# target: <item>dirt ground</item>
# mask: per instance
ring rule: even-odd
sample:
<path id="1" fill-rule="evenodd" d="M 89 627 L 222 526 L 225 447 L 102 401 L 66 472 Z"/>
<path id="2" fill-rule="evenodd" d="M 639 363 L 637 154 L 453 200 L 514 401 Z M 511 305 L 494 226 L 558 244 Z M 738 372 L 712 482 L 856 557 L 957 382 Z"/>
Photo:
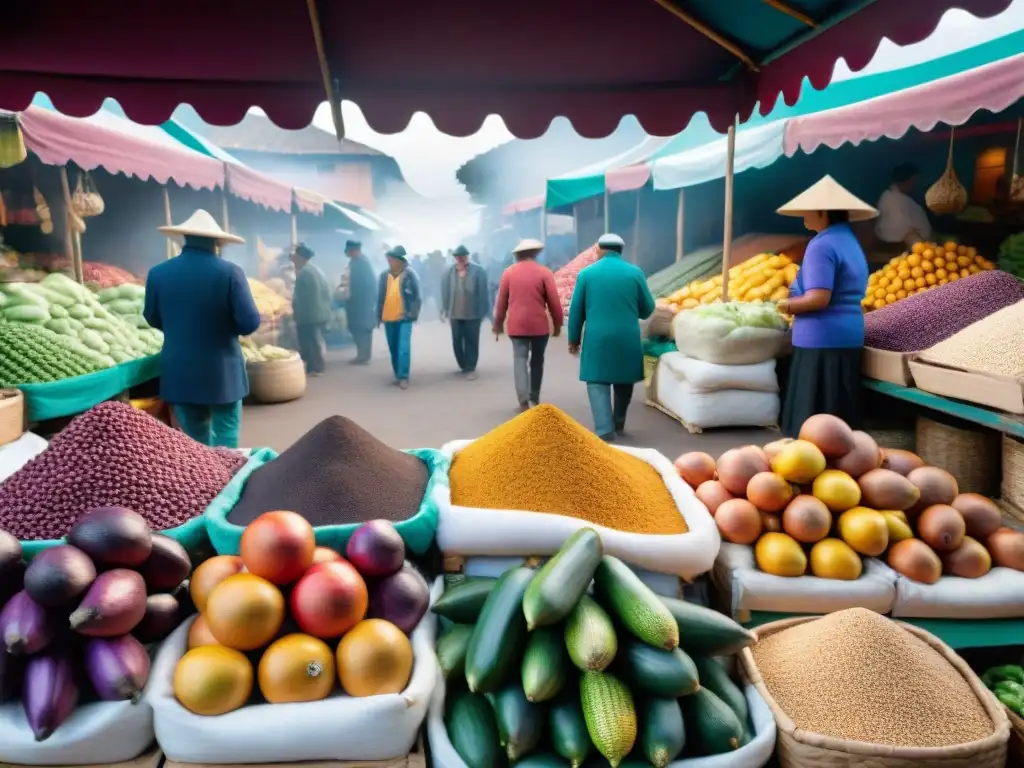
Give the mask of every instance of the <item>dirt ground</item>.
<path id="1" fill-rule="evenodd" d="M 329 353 L 327 374 L 310 380 L 305 397 L 288 404 L 245 407 L 241 444 L 248 447 L 269 446 L 281 452 L 319 421 L 336 413 L 352 419 L 384 441 L 397 448 L 438 447 L 452 439 L 473 439 L 516 415 L 516 400 L 513 387 L 511 345 L 504 336 L 499 342 L 483 330 L 478 381 L 468 381 L 457 375 L 448 326 L 435 321 L 416 324 L 413 334 L 411 383 L 405 392 L 389 385 L 392 378 L 383 331 L 375 333 L 373 361 L 368 367 L 348 366 L 347 361 L 355 354 L 349 349 Z M 674 420 L 643 404 L 643 385 L 638 383 L 629 414 L 624 444 L 658 449 L 671 458 L 687 450 L 703 450 L 714 455 L 737 445 L 768 442 L 772 433 L 762 430 L 720 430 L 692 436 Z M 593 428 L 584 386 L 578 379 L 578 359 L 568 354 L 564 338 L 553 339 L 548 349 L 542 399 L 561 408 L 589 428 Z"/>

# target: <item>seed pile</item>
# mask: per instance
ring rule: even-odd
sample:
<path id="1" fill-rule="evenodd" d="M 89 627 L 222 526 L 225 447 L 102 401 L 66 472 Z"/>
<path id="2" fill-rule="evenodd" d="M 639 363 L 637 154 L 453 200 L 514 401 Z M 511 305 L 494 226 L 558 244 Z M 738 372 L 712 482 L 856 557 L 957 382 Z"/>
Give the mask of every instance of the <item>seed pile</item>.
<path id="1" fill-rule="evenodd" d="M 170 529 L 200 515 L 246 460 L 239 454 L 211 450 L 128 404 L 106 401 L 76 418 L 50 442 L 43 452 L 0 485 L 0 528 L 23 540 L 63 538 L 81 514 L 98 506 L 122 506 L 138 511 L 157 530 Z"/>
<path id="2" fill-rule="evenodd" d="M 923 360 L 950 367 L 1001 376 L 1024 377 L 1024 336 L 1020 333 L 1024 325 L 1024 301 L 1020 301 L 972 324 L 948 339 L 934 346 L 921 355 Z"/>
<path id="3" fill-rule="evenodd" d="M 455 456 L 450 473 L 453 504 L 481 508 L 519 510 L 564 515 L 622 531 L 653 534 L 677 534 L 686 532 L 686 525 L 660 474 L 646 462 L 610 446 L 554 406 L 542 404 L 514 418 L 474 441 Z"/>
<path id="4" fill-rule="evenodd" d="M 945 747 L 979 740 L 993 734 L 993 724 L 967 682 L 937 651 L 893 622 L 867 609 L 843 610 L 765 637 L 753 647 L 753 654 L 768 691 L 799 729 L 836 738 L 899 747 Z"/>
<path id="5" fill-rule="evenodd" d="M 355 523 L 378 519 L 397 521 L 406 520 L 417 513 L 424 497 L 429 475 L 427 465 L 419 458 L 389 447 L 352 421 L 341 416 L 333 416 L 321 422 L 275 459 L 252 473 L 247 480 L 241 498 L 228 515 L 229 522 L 244 526 L 265 512 L 284 509 L 299 513 L 315 526 Z"/>
<path id="6" fill-rule="evenodd" d="M 990 315 L 1024 299 L 1024 285 L 1011 275 L 1000 271 L 985 271 L 907 298 L 865 314 L 865 346 L 896 352 L 914 352 L 928 349 Z"/>

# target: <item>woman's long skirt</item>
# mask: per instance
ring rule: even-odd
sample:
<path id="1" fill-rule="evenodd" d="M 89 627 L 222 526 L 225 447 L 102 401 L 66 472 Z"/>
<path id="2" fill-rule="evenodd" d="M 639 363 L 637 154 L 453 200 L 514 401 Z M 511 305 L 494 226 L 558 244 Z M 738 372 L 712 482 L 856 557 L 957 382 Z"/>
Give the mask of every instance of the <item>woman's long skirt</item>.
<path id="1" fill-rule="evenodd" d="M 824 413 L 834 415 L 842 419 L 855 429 L 859 429 L 862 421 L 861 405 L 862 399 L 862 348 L 795 348 L 792 356 L 782 411 L 781 426 L 783 433 L 791 437 L 797 437 L 803 422 L 812 415 Z"/>

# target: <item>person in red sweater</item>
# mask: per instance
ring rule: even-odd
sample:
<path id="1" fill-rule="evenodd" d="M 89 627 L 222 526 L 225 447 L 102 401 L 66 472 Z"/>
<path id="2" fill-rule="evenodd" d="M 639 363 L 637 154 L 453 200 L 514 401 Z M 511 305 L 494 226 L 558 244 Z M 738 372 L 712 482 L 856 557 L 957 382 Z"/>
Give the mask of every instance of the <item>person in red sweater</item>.
<path id="1" fill-rule="evenodd" d="M 559 336 L 564 319 L 552 271 L 535 261 L 545 245 L 538 240 L 524 239 L 512 251 L 517 262 L 503 272 L 500 282 L 494 314 L 493 329 L 497 339 L 504 331 L 512 341 L 514 358 L 514 381 L 520 412 L 539 404 L 545 353 L 550 335 Z"/>

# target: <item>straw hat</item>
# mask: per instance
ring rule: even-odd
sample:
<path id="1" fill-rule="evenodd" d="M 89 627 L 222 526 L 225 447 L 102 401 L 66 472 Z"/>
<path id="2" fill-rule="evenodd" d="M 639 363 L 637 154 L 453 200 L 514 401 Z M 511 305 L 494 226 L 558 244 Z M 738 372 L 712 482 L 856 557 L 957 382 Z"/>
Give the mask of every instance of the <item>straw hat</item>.
<path id="1" fill-rule="evenodd" d="M 525 252 L 541 250 L 545 247 L 541 241 L 531 238 L 527 238 L 522 240 L 512 249 L 512 253 L 516 254 Z"/>
<path id="2" fill-rule="evenodd" d="M 209 238 L 224 243 L 245 244 L 244 239 L 223 230 L 211 214 L 205 210 L 199 208 L 189 219 L 178 225 L 158 227 L 158 231 L 170 236 L 195 236 Z"/>
<path id="3" fill-rule="evenodd" d="M 822 179 L 781 207 L 777 211 L 779 215 L 801 217 L 810 212 L 840 210 L 849 212 L 849 220 L 852 222 L 869 220 L 878 216 L 878 211 L 849 192 L 829 175 L 825 175 Z"/>

